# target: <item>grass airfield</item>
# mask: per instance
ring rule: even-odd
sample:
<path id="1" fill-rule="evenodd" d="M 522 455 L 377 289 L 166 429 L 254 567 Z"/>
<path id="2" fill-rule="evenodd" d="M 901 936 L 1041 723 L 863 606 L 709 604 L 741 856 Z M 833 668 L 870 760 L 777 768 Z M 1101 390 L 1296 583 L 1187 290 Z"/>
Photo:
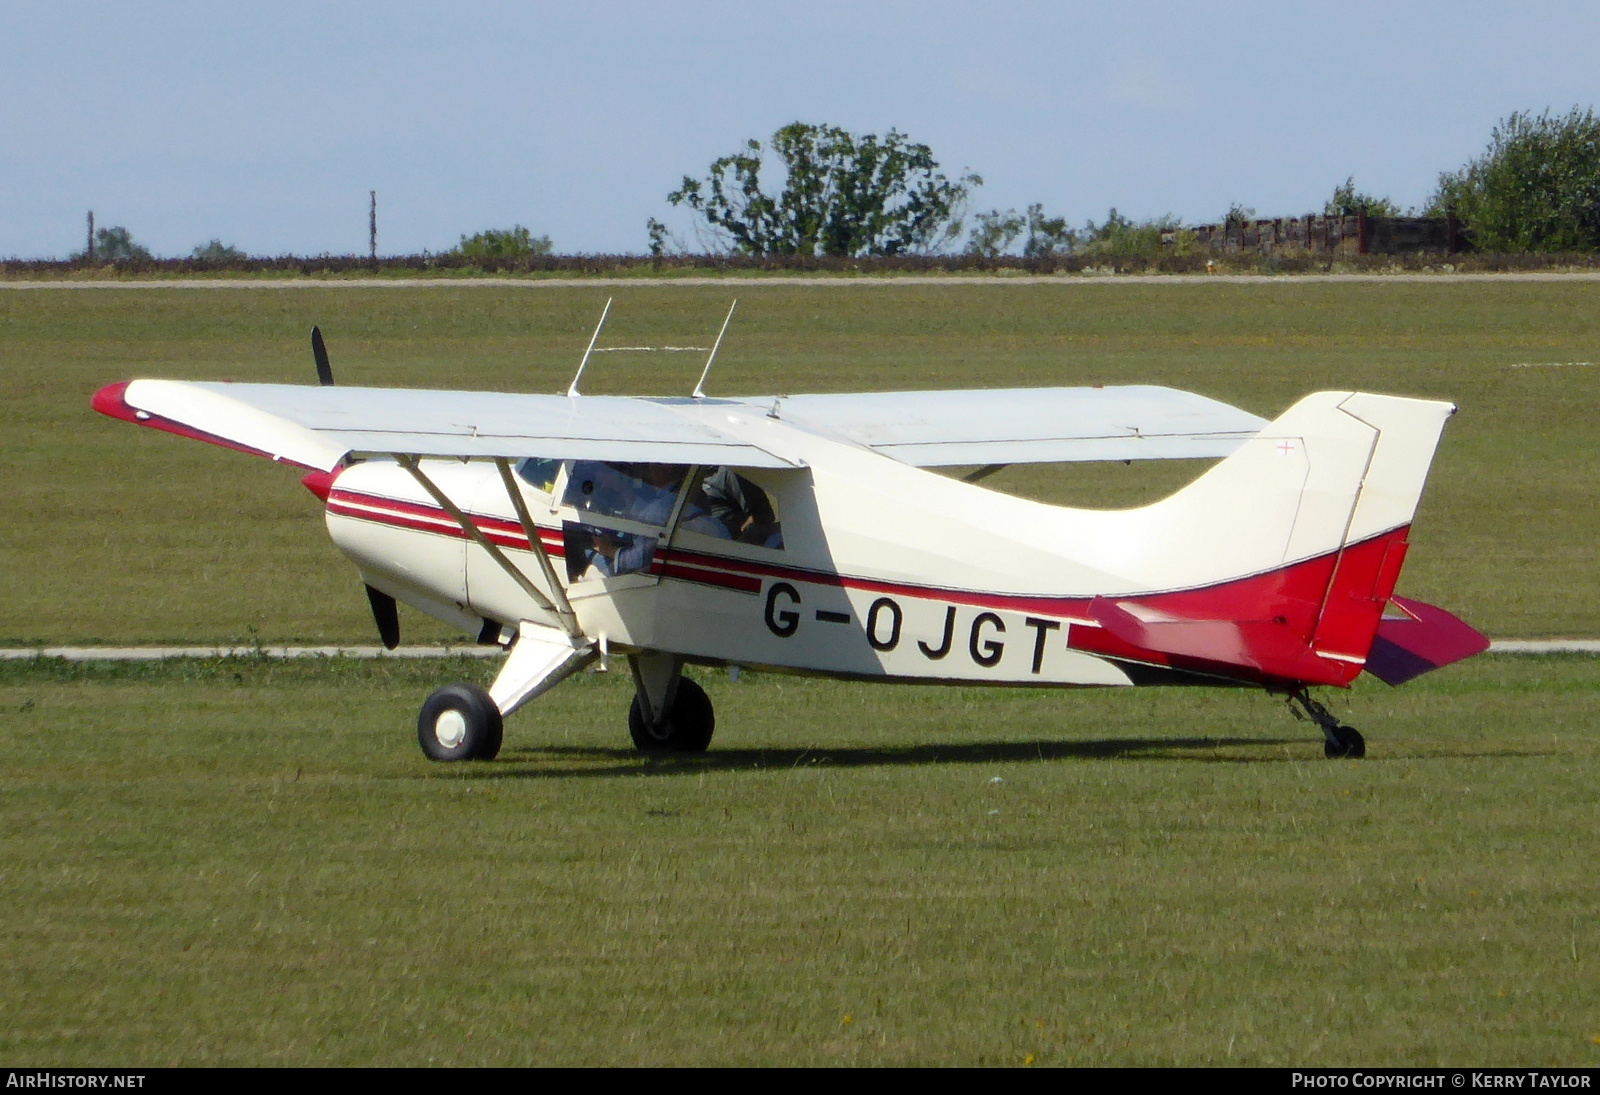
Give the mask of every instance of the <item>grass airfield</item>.
<path id="1" fill-rule="evenodd" d="M 0 1050 L 9 1061 L 90 1064 L 1178 1064 L 1595 1064 L 1600 1058 L 1600 934 L 1595 925 L 1597 679 L 1593 659 L 1493 657 L 1392 692 L 1365 685 L 1339 707 L 1368 731 L 1373 750 L 1364 763 L 1325 762 L 1314 736 L 1261 694 L 1149 690 L 1134 694 L 859 687 L 752 675 L 709 678 L 723 728 L 705 757 L 650 762 L 622 748 L 629 683 L 619 675 L 578 677 L 514 720 L 498 762 L 445 767 L 423 762 L 408 732 L 417 700 L 440 678 L 485 674 L 488 665 L 212 663 L 103 667 L 0 667 L 7 745 L 3 846 L 7 990 L 0 1004 Z"/>
<path id="2" fill-rule="evenodd" d="M 794 288 L 731 280 L 726 287 L 184 290 L 17 290 L 0 293 L 0 394 L 8 411 L 0 464 L 12 510 L 0 536 L 0 643 L 370 642 L 368 607 L 350 568 L 326 539 L 317 505 L 289 469 L 94 415 L 87 400 L 100 385 L 139 376 L 313 383 L 308 329 L 321 323 L 338 380 L 344 384 L 564 392 L 607 296 L 617 297 L 601 345 L 709 345 L 733 296 L 741 301 L 707 389 L 714 394 L 1157 382 L 1200 392 L 1272 418 L 1311 390 L 1347 388 L 1450 399 L 1462 408 L 1447 430 L 1414 531 L 1402 592 L 1445 604 L 1499 638 L 1600 634 L 1600 498 L 1595 423 L 1600 420 L 1600 282 L 1260 284 L 906 286 L 885 282 Z M 1156 463 L 1079 467 L 1063 481 L 1013 468 L 991 483 L 1085 505 L 1135 505 L 1180 485 L 1196 469 Z M 703 363 L 696 354 L 607 354 L 592 360 L 584 388 L 593 393 L 686 394 Z M 408 639 L 442 636 L 414 615 L 403 620 Z"/>
<path id="3" fill-rule="evenodd" d="M 416 705 L 438 682 L 491 675 L 487 664 L 179 662 L 156 666 L 0 665 L 3 951 L 12 980 L 0 1002 L 0 1051 L 26 1064 L 319 1063 L 1600 1064 L 1596 660 L 1482 657 L 1393 690 L 1367 680 L 1331 704 L 1369 737 L 1366 762 L 1324 762 L 1315 733 L 1261 694 L 1155 690 L 1112 693 L 886 688 L 758 676 L 702 676 L 718 707 L 719 735 L 705 758 L 649 762 L 626 751 L 624 675 L 577 677 L 512 718 L 498 762 L 430 766 L 411 737 Z M 622 288 L 602 344 L 709 343 L 730 295 L 742 297 L 709 390 L 739 392 L 1164 382 L 1274 415 L 1306 391 L 1340 386 L 1453 399 L 1459 404 L 1423 502 L 1401 591 L 1449 606 L 1498 638 L 1599 634 L 1597 421 L 1600 346 L 1600 286 L 1590 284 L 1284 285 Z M 308 326 L 322 323 L 340 383 L 551 391 L 564 388 L 609 289 L 469 289 L 17 292 L 0 294 L 0 382 L 10 414 L 0 455 L 14 510 L 0 535 L 0 644 L 372 641 L 356 575 L 327 542 L 315 503 L 287 469 L 93 416 L 87 397 L 100 384 L 136 376 L 309 382 Z M 993 483 L 1078 504 L 1134 504 L 1172 489 L 1194 468 L 1114 465 L 1058 481 L 1010 470 Z M 681 393 L 699 370 L 693 355 L 595 358 L 587 391 Z M 408 613 L 407 642 L 448 634 Z"/>

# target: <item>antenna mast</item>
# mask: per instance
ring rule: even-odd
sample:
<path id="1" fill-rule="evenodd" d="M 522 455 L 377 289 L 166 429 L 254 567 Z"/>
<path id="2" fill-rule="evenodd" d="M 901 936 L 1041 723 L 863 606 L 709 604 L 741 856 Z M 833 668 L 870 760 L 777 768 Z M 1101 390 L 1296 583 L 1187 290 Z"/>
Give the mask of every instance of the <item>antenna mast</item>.
<path id="1" fill-rule="evenodd" d="M 576 373 L 573 378 L 566 393 L 569 398 L 579 396 L 578 384 L 600 333 L 614 298 L 608 298 L 599 321 L 592 335 Z"/>
<path id="2" fill-rule="evenodd" d="M 699 399 L 704 398 L 703 385 L 708 375 L 720 344 L 728 327 L 737 304 L 736 298 L 732 304 L 710 353 L 701 375 L 692 393 L 692 398 Z"/>

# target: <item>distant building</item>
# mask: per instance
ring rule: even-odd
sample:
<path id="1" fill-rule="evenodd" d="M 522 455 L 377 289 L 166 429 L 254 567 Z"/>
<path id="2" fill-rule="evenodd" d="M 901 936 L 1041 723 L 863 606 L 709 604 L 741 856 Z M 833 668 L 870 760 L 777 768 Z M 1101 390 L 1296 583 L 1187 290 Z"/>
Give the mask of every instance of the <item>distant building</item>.
<path id="1" fill-rule="evenodd" d="M 1200 244 L 1214 251 L 1234 253 L 1245 251 L 1368 254 L 1395 254 L 1421 252 L 1453 253 L 1469 249 L 1456 218 L 1374 217 L 1358 214 L 1343 216 L 1308 215 L 1296 218 L 1259 219 L 1198 226 L 1193 230 Z"/>

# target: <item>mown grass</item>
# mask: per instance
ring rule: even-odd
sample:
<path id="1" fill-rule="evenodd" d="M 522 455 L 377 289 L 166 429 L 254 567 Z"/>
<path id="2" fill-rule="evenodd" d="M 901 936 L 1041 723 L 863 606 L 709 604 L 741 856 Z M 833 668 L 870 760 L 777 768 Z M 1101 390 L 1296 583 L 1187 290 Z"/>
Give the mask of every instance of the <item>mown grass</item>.
<path id="1" fill-rule="evenodd" d="M 1496 636 L 1590 635 L 1600 629 L 1600 588 L 1593 582 L 1600 518 L 1595 421 L 1600 418 L 1600 367 L 1564 364 L 1600 360 L 1600 284 L 1443 283 L 1437 284 L 902 286 L 534 289 L 29 291 L 0 294 L 0 394 L 8 411 L 0 462 L 11 505 L 0 535 L 0 642 L 369 641 L 372 629 L 355 575 L 326 540 L 317 505 L 289 470 L 93 415 L 86 401 L 100 384 L 136 376 L 307 382 L 313 377 L 306 332 L 322 323 L 340 383 L 553 391 L 564 388 L 607 294 L 617 296 L 607 344 L 696 344 L 712 336 L 730 295 L 743 295 L 709 390 L 734 393 L 1150 382 L 1200 391 L 1272 416 L 1312 389 L 1345 387 L 1453 399 L 1463 410 L 1447 431 L 1415 531 L 1402 591 L 1445 603 Z M 598 357 L 585 384 L 594 392 L 684 393 L 699 369 L 691 354 Z M 1170 488 L 1193 469 L 1159 465 L 1074 468 L 1069 497 L 1092 504 L 1132 504 Z M 443 634 L 424 619 L 406 617 L 409 638 Z"/>
<path id="2" fill-rule="evenodd" d="M 1600 937 L 1594 881 L 1600 778 L 1594 659 L 1484 657 L 1393 691 L 1364 684 L 1339 705 L 1372 746 L 1366 762 L 1326 762 L 1313 733 L 1259 693 L 892 689 L 754 675 L 702 677 L 718 702 L 719 738 L 704 757 L 654 762 L 629 752 L 621 722 L 631 686 L 617 675 L 577 677 L 513 720 L 499 761 L 441 767 L 422 760 L 409 734 L 416 701 L 439 681 L 488 671 L 481 662 L 276 664 L 252 659 L 126 666 L 0 665 L 0 882 L 7 989 L 0 997 L 0 1055 L 27 1064 L 1022 1064 L 1600 1064 Z"/>
<path id="3" fill-rule="evenodd" d="M 417 704 L 438 682 L 493 673 L 491 664 L 216 661 L 120 666 L 0 664 L 0 893 L 4 899 L 0 1053 L 22 1063 L 917 1063 L 1596 1064 L 1600 1022 L 1596 988 L 1596 661 L 1484 657 L 1391 691 L 1368 681 L 1331 702 L 1371 743 L 1364 763 L 1325 762 L 1314 734 L 1261 694 L 1156 690 L 1098 693 L 883 688 L 758 676 L 706 679 L 718 706 L 719 738 L 704 758 L 649 762 L 625 748 L 626 680 L 579 676 L 514 716 L 495 764 L 429 766 L 410 737 Z M 1345 386 L 1458 401 L 1421 513 L 1401 591 L 1449 606 L 1498 637 L 1600 632 L 1594 429 L 1600 389 L 1596 360 L 1600 287 L 1586 284 L 1266 285 L 618 289 L 608 343 L 686 342 L 712 333 L 732 292 L 743 297 L 710 390 L 734 393 L 1151 381 L 1201 391 L 1270 416 L 1314 389 Z M 0 293 L 0 392 L 9 411 L 0 456 L 11 508 L 0 532 L 0 643 L 372 641 L 356 576 L 326 541 L 314 501 L 285 469 L 93 416 L 89 393 L 131 375 L 308 381 L 307 328 L 322 323 L 341 383 L 558 391 L 565 384 L 608 289 L 44 292 Z M 1010 471 L 994 481 L 1092 504 L 1132 504 L 1172 487 L 1193 467 L 1084 468 L 1067 485 Z M 685 392 L 697 362 L 609 355 L 590 368 L 591 391 Z M 406 615 L 408 640 L 445 634 Z"/>

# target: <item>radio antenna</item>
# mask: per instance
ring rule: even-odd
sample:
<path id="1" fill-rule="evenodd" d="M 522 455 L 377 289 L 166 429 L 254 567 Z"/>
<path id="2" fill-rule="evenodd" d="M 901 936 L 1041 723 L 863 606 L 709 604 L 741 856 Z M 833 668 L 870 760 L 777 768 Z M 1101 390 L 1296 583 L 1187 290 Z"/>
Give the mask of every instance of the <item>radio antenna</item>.
<path id="1" fill-rule="evenodd" d="M 614 298 L 608 298 L 596 327 L 587 346 L 577 371 L 572 380 L 566 393 L 569 398 L 579 396 L 578 384 L 603 326 Z"/>
<path id="2" fill-rule="evenodd" d="M 711 350 L 701 375 L 692 393 L 692 398 L 698 399 L 705 398 L 703 386 L 711 368 L 718 349 L 728 327 L 737 304 L 737 298 L 732 303 L 721 329 Z"/>

